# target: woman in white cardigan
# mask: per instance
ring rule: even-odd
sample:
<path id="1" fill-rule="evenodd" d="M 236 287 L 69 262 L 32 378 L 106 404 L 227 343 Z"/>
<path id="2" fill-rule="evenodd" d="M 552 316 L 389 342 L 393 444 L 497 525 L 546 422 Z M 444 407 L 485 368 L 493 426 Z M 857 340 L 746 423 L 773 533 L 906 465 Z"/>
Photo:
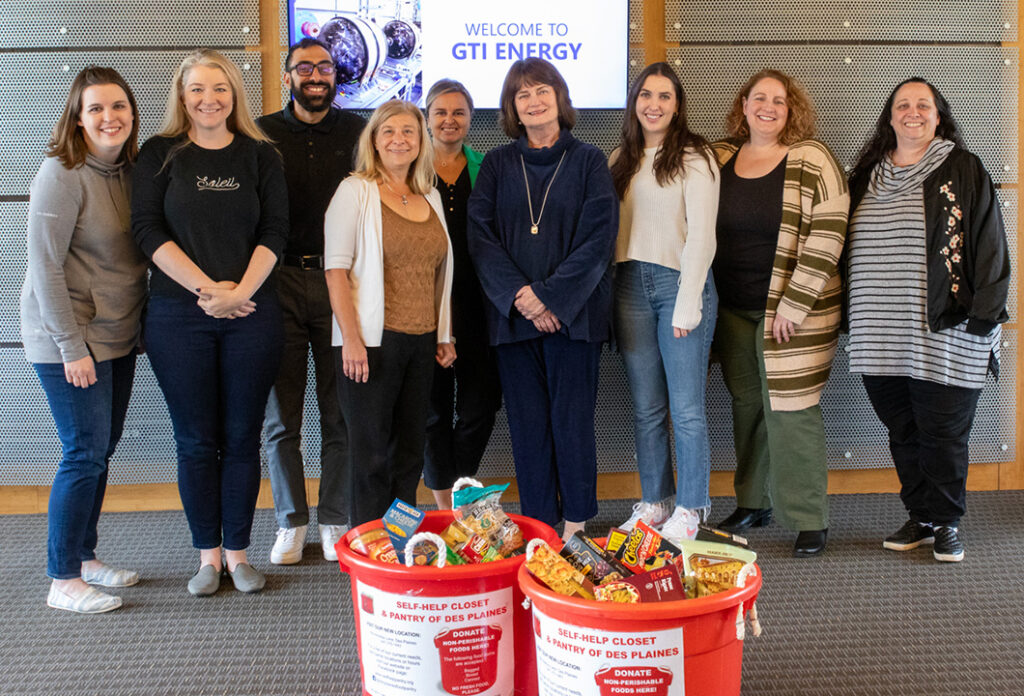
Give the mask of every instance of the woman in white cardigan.
<path id="1" fill-rule="evenodd" d="M 381 517 L 396 496 L 413 504 L 422 470 L 426 422 L 434 362 L 449 368 L 456 358 L 451 330 L 450 301 L 452 278 L 452 253 L 439 193 L 433 187 L 432 151 L 423 114 L 411 103 L 392 99 L 375 110 L 359 140 L 356 171 L 340 184 L 325 215 L 325 270 L 334 318 L 333 340 L 337 370 L 346 377 L 338 382 L 339 400 L 348 431 L 351 476 L 349 494 L 353 526 Z"/>

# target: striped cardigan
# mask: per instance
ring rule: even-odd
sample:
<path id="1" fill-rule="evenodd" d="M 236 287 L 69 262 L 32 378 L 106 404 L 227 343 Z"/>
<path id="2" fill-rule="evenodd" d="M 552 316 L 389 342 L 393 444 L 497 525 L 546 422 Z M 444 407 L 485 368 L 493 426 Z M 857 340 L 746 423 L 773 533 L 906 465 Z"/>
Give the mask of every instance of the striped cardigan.
<path id="1" fill-rule="evenodd" d="M 765 312 L 764 357 L 771 408 L 777 411 L 796 411 L 818 404 L 836 351 L 841 314 L 842 287 L 837 265 L 844 244 L 848 217 L 849 195 L 845 177 L 835 157 L 824 144 L 815 140 L 804 140 L 790 146 L 786 166 L 781 225 Z M 795 334 L 788 343 L 776 343 L 769 328 L 776 314 L 794 322 Z M 714 150 L 723 167 L 739 150 L 742 141 L 731 140 L 714 143 Z"/>

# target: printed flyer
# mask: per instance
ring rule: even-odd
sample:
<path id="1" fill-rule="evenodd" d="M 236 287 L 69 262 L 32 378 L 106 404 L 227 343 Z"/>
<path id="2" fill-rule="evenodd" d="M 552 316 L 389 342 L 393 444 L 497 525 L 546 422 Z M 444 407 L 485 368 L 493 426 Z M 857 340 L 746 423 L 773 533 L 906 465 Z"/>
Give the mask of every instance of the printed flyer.
<path id="1" fill-rule="evenodd" d="M 492 592 L 454 597 L 431 597 L 389 593 L 356 581 L 359 600 L 359 621 L 362 670 L 365 690 L 374 696 L 436 695 L 441 696 L 511 696 L 514 691 L 514 648 L 512 590 L 508 588 Z"/>
<path id="2" fill-rule="evenodd" d="M 611 632 L 569 625 L 547 616 L 534 605 L 533 610 L 539 689 L 540 696 L 685 696 L 682 628 L 656 631 Z"/>

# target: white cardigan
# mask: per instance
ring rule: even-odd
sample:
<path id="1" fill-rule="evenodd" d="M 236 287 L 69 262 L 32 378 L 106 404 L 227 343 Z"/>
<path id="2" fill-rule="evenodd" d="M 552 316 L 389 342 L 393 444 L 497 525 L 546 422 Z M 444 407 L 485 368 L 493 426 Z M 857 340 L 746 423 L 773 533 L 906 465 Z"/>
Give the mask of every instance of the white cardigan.
<path id="1" fill-rule="evenodd" d="M 352 175 L 343 180 L 335 193 L 325 214 L 324 269 L 349 269 L 353 297 L 364 345 L 371 347 L 380 347 L 384 326 L 384 280 L 381 202 L 377 183 Z M 442 343 L 452 342 L 450 299 L 452 287 L 453 265 L 452 245 L 448 236 L 441 197 L 436 189 L 432 189 L 425 197 L 436 214 L 445 232 L 447 247 L 446 259 L 435 283 L 435 306 L 437 310 L 437 342 Z M 332 345 L 340 347 L 343 343 L 338 319 L 335 315 L 332 330 Z"/>

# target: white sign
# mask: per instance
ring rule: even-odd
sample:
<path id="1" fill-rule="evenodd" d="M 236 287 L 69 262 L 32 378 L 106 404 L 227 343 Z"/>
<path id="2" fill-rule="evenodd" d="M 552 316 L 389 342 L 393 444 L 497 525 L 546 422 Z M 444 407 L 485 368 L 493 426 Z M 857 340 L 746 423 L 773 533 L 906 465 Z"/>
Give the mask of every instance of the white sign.
<path id="1" fill-rule="evenodd" d="M 457 597 L 431 597 L 390 593 L 352 579 L 357 587 L 360 652 L 364 690 L 374 696 L 436 695 L 441 696 L 511 696 L 514 691 L 514 650 L 512 588 Z"/>
<path id="2" fill-rule="evenodd" d="M 533 610 L 536 647 L 539 696 L 685 696 L 682 628 L 657 631 L 614 632 L 575 626 L 547 617 L 534 603 Z"/>
<path id="3" fill-rule="evenodd" d="M 586 108 L 623 108 L 625 99 L 628 37 L 627 4 L 622 0 L 522 0 L 512 3 L 471 0 L 421 0 L 423 37 L 423 91 L 440 78 L 454 78 L 465 84 L 478 107 L 497 108 L 504 76 L 515 60 L 538 56 L 554 64 L 565 79 L 574 105 Z"/>

